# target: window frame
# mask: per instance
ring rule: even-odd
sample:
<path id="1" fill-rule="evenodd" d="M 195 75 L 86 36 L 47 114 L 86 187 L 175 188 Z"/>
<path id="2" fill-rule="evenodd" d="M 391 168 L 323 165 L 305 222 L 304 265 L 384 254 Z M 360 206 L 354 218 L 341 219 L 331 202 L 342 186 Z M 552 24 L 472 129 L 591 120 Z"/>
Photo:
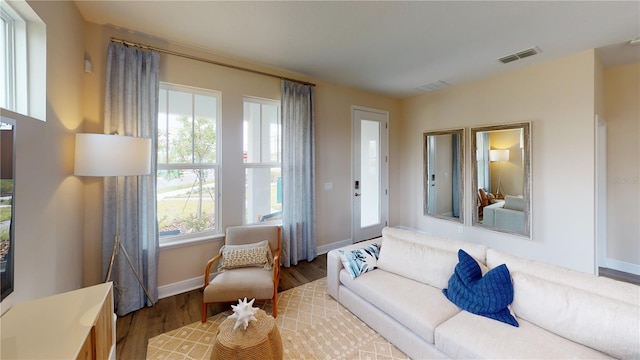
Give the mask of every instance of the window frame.
<path id="1" fill-rule="evenodd" d="M 194 111 L 195 95 L 199 95 L 208 96 L 216 98 L 216 117 L 215 121 L 216 135 L 216 156 L 215 163 L 206 163 L 198 164 L 193 162 L 189 164 L 185 163 L 161 163 L 156 160 L 156 178 L 160 170 L 179 170 L 210 169 L 214 170 L 215 196 L 214 217 L 215 229 L 193 233 L 159 236 L 159 243 L 161 248 L 170 246 L 181 245 L 218 238 L 223 236 L 221 221 L 221 188 L 220 175 L 222 167 L 221 145 L 222 139 L 221 125 L 222 115 L 222 91 L 201 88 L 161 81 L 159 88 L 161 90 L 185 92 L 192 95 L 192 116 Z M 159 143 L 161 133 L 158 131 L 157 138 Z M 160 119 L 158 119 L 158 130 L 160 125 Z M 192 125 L 192 135 L 194 130 Z M 169 150 L 167 146 L 167 155 Z M 161 112 L 159 107 L 158 113 Z"/>
<path id="2" fill-rule="evenodd" d="M 244 155 L 244 123 L 245 119 L 244 108 L 244 104 L 247 102 L 263 105 L 275 105 L 278 111 L 277 115 L 279 127 L 279 152 L 278 150 L 279 157 L 277 162 L 269 161 L 249 162 L 245 162 L 244 159 L 241 159 L 243 171 L 242 170 L 243 180 L 246 188 L 246 179 L 247 169 L 274 168 L 279 168 L 282 172 L 282 113 L 281 100 L 263 98 L 252 96 L 242 96 L 243 110 L 243 157 Z M 243 201 L 242 202 L 243 206 L 242 219 L 243 225 L 257 225 L 261 222 L 247 222 L 247 191 L 244 189 L 242 196 Z M 275 220 L 270 224 L 277 224 L 282 221 Z M 261 152 L 260 161 L 263 157 Z M 260 119 L 262 122 L 262 115 Z"/>
<path id="3" fill-rule="evenodd" d="M 9 2 L 5 1 L 0 2 L 3 20 L 10 22 L 10 34 L 5 35 L 10 41 L 5 40 L 5 66 L 2 70 L 7 78 L 5 91 L 10 98 L 5 107 L 1 105 L 2 109 L 10 111 L 42 121 L 46 121 L 46 31 L 46 25 L 25 0 L 17 0 Z"/>
<path id="4" fill-rule="evenodd" d="M 4 30 L 4 60 L 4 65 L 2 70 L 4 74 L 4 89 L 5 99 L 2 99 L 3 103 L 5 101 L 3 108 L 14 111 L 16 110 L 16 95 L 17 91 L 16 86 L 16 29 L 16 23 L 20 18 L 9 6 L 0 8 L 0 18 L 2 19 Z"/>

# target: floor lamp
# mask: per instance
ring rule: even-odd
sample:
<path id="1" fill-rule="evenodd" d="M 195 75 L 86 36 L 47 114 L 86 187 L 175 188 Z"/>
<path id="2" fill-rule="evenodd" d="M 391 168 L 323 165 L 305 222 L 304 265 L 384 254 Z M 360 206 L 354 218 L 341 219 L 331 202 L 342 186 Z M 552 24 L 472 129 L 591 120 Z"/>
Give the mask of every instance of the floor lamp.
<path id="1" fill-rule="evenodd" d="M 131 269 L 150 302 L 153 303 L 153 299 L 144 285 L 121 241 L 119 235 L 119 207 L 118 189 L 119 177 L 146 175 L 150 174 L 151 150 L 151 140 L 149 139 L 126 136 L 102 134 L 76 134 L 74 175 L 79 176 L 107 177 L 116 176 L 115 199 L 116 208 L 114 242 L 106 276 L 104 282 L 110 281 L 114 260 L 121 250 L 124 255 Z"/>
<path id="2" fill-rule="evenodd" d="M 501 194 L 500 189 L 502 187 L 501 182 L 501 162 L 504 161 L 508 161 L 509 159 L 509 150 L 507 149 L 504 149 L 500 150 L 489 150 L 489 160 L 492 162 L 498 162 L 499 166 L 498 178 L 498 182 L 496 188 L 496 195 Z"/>

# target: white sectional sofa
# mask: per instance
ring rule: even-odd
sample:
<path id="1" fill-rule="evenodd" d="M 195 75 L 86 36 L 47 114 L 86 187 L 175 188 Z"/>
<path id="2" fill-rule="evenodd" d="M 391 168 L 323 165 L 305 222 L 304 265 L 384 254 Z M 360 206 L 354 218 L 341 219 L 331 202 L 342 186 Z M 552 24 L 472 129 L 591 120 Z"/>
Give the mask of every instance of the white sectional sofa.
<path id="1" fill-rule="evenodd" d="M 487 226 L 500 228 L 517 232 L 525 232 L 525 222 L 524 209 L 525 203 L 524 198 L 511 196 L 507 195 L 503 201 L 498 201 L 483 208 L 483 215 L 482 224 Z"/>
<path id="2" fill-rule="evenodd" d="M 607 358 L 640 359 L 640 287 L 563 268 L 520 258 L 479 245 L 439 238 L 413 231 L 385 227 L 382 237 L 328 252 L 327 292 L 355 315 L 413 359 L 447 358 L 536 359 L 586 359 Z M 518 327 L 462 310 L 443 295 L 442 289 L 447 287 L 458 262 L 457 249 L 462 249 L 477 261 L 483 274 L 505 263 L 511 275 L 513 290 L 513 300 L 510 309 L 518 323 Z M 376 268 L 352 279 L 342 263 L 339 250 L 349 253 L 353 249 L 363 248 L 373 243 L 381 245 Z"/>

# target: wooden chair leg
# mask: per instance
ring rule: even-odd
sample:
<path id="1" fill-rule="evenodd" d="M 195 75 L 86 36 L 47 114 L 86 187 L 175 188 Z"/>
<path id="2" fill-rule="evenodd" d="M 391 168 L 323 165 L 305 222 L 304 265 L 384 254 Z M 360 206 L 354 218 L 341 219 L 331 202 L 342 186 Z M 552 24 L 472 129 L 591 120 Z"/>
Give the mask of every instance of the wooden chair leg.
<path id="1" fill-rule="evenodd" d="M 272 314 L 275 319 L 277 316 L 277 290 L 272 300 L 272 309 L 273 307 Z"/>
<path id="2" fill-rule="evenodd" d="M 207 303 L 203 303 L 202 308 L 202 315 L 201 322 L 204 323 L 207 321 L 207 313 L 208 305 Z"/>

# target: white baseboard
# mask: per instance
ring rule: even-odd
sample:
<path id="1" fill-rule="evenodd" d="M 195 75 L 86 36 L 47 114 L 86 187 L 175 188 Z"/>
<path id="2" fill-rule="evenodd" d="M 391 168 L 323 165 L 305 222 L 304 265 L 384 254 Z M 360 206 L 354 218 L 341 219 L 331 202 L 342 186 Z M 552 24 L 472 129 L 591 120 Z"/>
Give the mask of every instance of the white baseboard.
<path id="1" fill-rule="evenodd" d="M 200 288 L 203 286 L 203 276 L 193 278 L 161 286 L 158 287 L 158 298 L 160 299 L 165 298 Z"/>
<path id="2" fill-rule="evenodd" d="M 609 258 L 605 258 L 603 263 L 598 265 L 601 267 L 620 271 L 637 275 L 640 275 L 640 265 Z"/>
<path id="3" fill-rule="evenodd" d="M 317 254 L 319 255 L 327 253 L 332 250 L 353 244 L 352 239 L 346 239 L 341 241 L 340 241 L 325 245 L 324 245 L 317 247 Z"/>

